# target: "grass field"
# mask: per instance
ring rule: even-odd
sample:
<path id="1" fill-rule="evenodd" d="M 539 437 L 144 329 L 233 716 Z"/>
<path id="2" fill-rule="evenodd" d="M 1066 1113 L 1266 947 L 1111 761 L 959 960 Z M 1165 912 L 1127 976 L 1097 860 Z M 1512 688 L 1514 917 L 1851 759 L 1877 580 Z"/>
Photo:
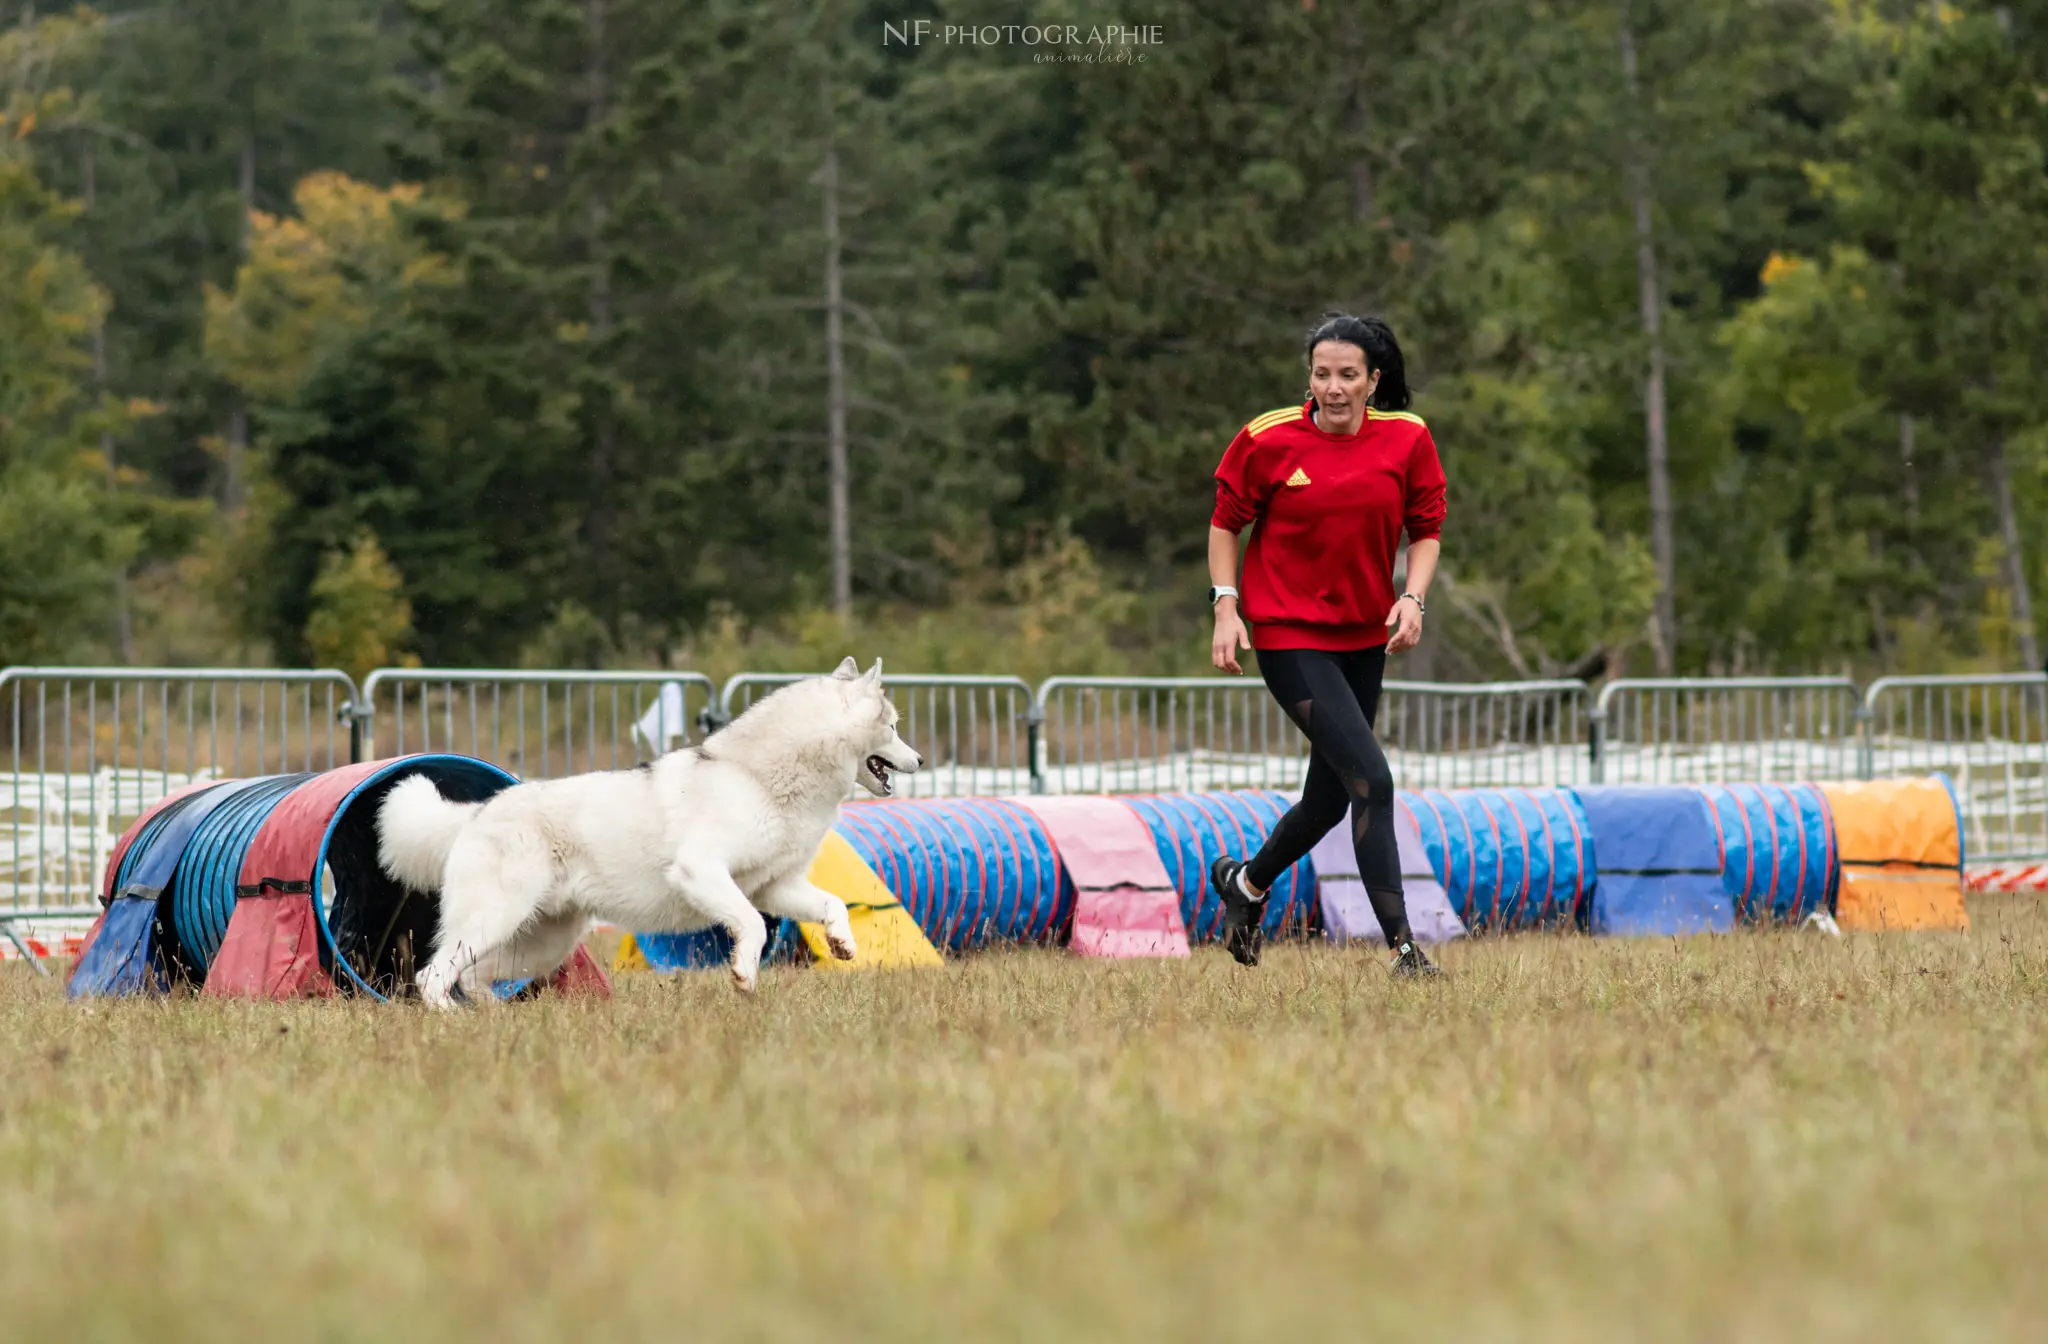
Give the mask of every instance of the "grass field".
<path id="1" fill-rule="evenodd" d="M 1392 984 L 1378 954 L 1283 946 L 1250 974 L 1210 949 L 1183 963 L 1100 965 L 1041 950 L 983 955 L 932 973 L 851 976 L 772 971 L 745 1001 L 718 975 L 625 978 L 613 1003 L 543 1002 L 451 1017 L 367 1004 L 72 1003 L 18 964 L 0 966 L 0 1328 L 7 1339 L 1188 1338 L 1378 1337 L 1405 1325 L 1430 1338 L 2040 1338 L 2048 1326 L 2047 910 L 2029 900 L 1978 901 L 1971 935 L 1748 935 L 1686 942 L 1508 939 L 1448 948 L 1444 984 Z"/>

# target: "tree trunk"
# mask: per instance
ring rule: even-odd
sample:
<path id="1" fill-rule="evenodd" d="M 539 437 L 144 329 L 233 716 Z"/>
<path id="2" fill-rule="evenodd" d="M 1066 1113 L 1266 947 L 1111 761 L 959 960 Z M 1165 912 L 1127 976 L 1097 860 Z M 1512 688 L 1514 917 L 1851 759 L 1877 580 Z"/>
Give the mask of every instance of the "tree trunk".
<path id="1" fill-rule="evenodd" d="M 1904 488 L 1909 524 L 1918 527 L 1920 502 L 1914 463 L 1916 440 L 1915 421 L 1910 413 L 1901 413 L 1899 420 L 1899 440 L 1904 472 Z"/>
<path id="2" fill-rule="evenodd" d="M 587 564 L 602 608 L 611 609 L 617 590 L 612 566 L 615 543 L 615 479 L 618 468 L 617 426 L 608 391 L 599 395 L 591 415 L 590 501 L 583 520 Z M 594 186 L 587 212 L 587 257 L 590 273 L 587 301 L 592 358 L 606 359 L 615 318 L 603 232 L 609 218 L 602 192 Z M 585 11 L 588 52 L 585 129 L 595 131 L 607 114 L 606 43 L 608 0 L 586 0 Z"/>
<path id="3" fill-rule="evenodd" d="M 1373 166 L 1365 146 L 1372 122 L 1365 54 L 1357 8 L 1346 9 L 1343 21 L 1343 42 L 1351 75 L 1347 97 L 1347 131 L 1353 147 L 1348 173 L 1354 223 L 1368 227 L 1373 222 L 1376 199 Z"/>
<path id="4" fill-rule="evenodd" d="M 2012 604 L 2012 618 L 2016 633 L 2019 657 L 2024 671 L 2042 670 L 2033 617 L 2030 588 L 2024 562 L 2024 551 L 2017 516 L 2004 437 L 2000 435 L 1991 441 L 1989 460 L 1991 482 L 1998 514 Z"/>
<path id="5" fill-rule="evenodd" d="M 1350 76 L 1346 99 L 1346 129 L 1352 145 L 1348 173 L 1352 220 L 1358 229 L 1369 232 L 1375 227 L 1376 185 L 1373 165 L 1367 145 L 1372 123 L 1369 74 L 1357 7 L 1346 8 L 1341 26 Z M 1371 311 L 1376 304 L 1375 285 L 1378 280 L 1373 262 L 1369 262 L 1362 277 L 1363 283 L 1355 298 L 1355 309 L 1361 313 Z"/>
<path id="6" fill-rule="evenodd" d="M 844 619 L 851 614 L 850 504 L 847 429 L 848 398 L 843 341 L 843 298 L 838 165 L 832 89 L 829 80 L 822 85 L 826 130 L 821 175 L 825 240 L 825 304 L 828 375 L 828 450 L 829 458 L 831 595 L 832 609 Z"/>
<path id="7" fill-rule="evenodd" d="M 125 564 L 116 567 L 113 579 L 114 635 L 117 662 L 126 665 L 133 659 L 132 623 L 128 599 L 128 578 Z M 96 403 L 104 414 L 108 395 L 108 364 L 104 320 L 96 317 L 92 333 L 92 355 Z M 99 441 L 108 474 L 110 507 L 118 514 L 119 474 L 116 443 L 110 431 L 102 426 Z M 83 204 L 88 215 L 96 206 L 96 175 L 95 142 L 89 133 L 85 138 L 82 168 Z"/>
<path id="8" fill-rule="evenodd" d="M 231 412 L 227 434 L 227 452 L 224 503 L 229 510 L 239 509 L 243 501 L 245 461 L 249 429 L 247 411 L 238 389 L 235 394 L 236 403 Z M 239 196 L 241 207 L 238 251 L 244 260 L 248 256 L 252 225 L 256 167 L 255 133 L 252 125 L 245 133 L 240 154 L 239 175 Z"/>
<path id="9" fill-rule="evenodd" d="M 1629 171 L 1636 235 L 1640 318 L 1647 349 L 1647 368 L 1643 386 L 1653 556 L 1657 578 L 1655 606 L 1657 671 L 1661 675 L 1670 676 L 1675 665 L 1675 564 L 1665 385 L 1665 354 L 1661 330 L 1661 287 L 1653 230 L 1653 204 L 1648 149 L 1643 140 L 1636 51 L 1625 2 L 1621 11 L 1620 38 L 1629 110 Z"/>

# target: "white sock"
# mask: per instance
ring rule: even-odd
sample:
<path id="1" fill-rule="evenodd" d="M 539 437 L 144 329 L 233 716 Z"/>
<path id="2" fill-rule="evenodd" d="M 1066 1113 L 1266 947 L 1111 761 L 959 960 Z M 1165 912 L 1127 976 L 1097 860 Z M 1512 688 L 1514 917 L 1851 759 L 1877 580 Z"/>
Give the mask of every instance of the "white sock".
<path id="1" fill-rule="evenodd" d="M 1250 902 L 1257 902 L 1264 899 L 1265 893 L 1261 892 L 1254 892 L 1250 887 L 1244 868 L 1240 868 L 1236 874 L 1235 881 L 1241 895 Z"/>

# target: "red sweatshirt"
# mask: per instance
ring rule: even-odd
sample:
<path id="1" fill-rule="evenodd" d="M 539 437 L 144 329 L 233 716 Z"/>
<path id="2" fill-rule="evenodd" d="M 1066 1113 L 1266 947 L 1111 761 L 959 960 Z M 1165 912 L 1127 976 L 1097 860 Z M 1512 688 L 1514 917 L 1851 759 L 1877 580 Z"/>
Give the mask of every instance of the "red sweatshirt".
<path id="1" fill-rule="evenodd" d="M 1395 554 L 1404 527 L 1411 543 L 1439 535 L 1445 512 L 1445 480 L 1431 436 L 1419 416 L 1368 409 L 1366 422 L 1355 435 L 1336 436 L 1320 430 L 1308 415 L 1313 400 L 1254 418 L 1232 440 L 1218 468 L 1214 525 L 1236 533 L 1258 521 L 1244 557 L 1240 604 L 1256 649 L 1356 650 L 1383 644 L 1389 637 L 1385 619 L 1396 597 L 1392 581 Z"/>

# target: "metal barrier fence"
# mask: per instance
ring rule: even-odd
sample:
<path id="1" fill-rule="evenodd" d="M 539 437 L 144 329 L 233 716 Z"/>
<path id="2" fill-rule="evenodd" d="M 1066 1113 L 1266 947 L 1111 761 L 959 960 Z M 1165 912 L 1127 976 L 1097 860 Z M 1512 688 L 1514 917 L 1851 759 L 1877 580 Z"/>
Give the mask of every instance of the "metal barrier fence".
<path id="1" fill-rule="evenodd" d="M 2032 673 L 1942 677 L 1885 677 L 1871 684 L 1864 697 L 1861 778 L 1876 778 L 1944 771 L 1953 779 L 1963 820 L 1967 859 L 2008 861 L 2048 858 L 2048 675 Z"/>
<path id="2" fill-rule="evenodd" d="M 693 729 L 703 730 L 714 702 L 714 684 L 700 673 L 419 669 L 378 669 L 364 683 L 362 712 L 366 759 L 420 752 L 452 752 L 486 760 L 524 778 L 547 778 L 598 770 L 628 768 L 692 740 Z"/>
<path id="3" fill-rule="evenodd" d="M 112 843 L 137 814 L 186 782 L 307 769 L 422 750 L 479 756 L 526 778 L 632 766 L 711 731 L 796 674 L 740 674 L 718 689 L 701 673 L 379 669 L 361 687 L 337 670 L 54 668 L 0 670 L 10 755 L 0 772 L 0 937 L 18 920 L 90 910 Z M 1387 683 L 1376 725 L 1401 788 L 1868 778 L 1945 771 L 1955 780 L 1971 862 L 2048 859 L 2048 676 L 2036 674 L 1882 678 L 1862 693 L 1846 678 L 1623 679 L 1606 684 L 1596 700 L 1575 680 L 1482 684 Z M 1016 677 L 890 675 L 885 684 L 928 768 L 901 782 L 906 796 L 1299 788 L 1307 756 L 1306 743 L 1260 682 L 1250 678 L 1050 678 L 1035 690 Z"/>
<path id="4" fill-rule="evenodd" d="M 338 671 L 267 669 L 140 669 L 45 667 L 0 670 L 0 714 L 4 714 L 9 756 L 0 779 L 0 914 L 11 920 L 53 910 L 96 910 L 95 896 L 113 843 L 132 820 L 168 793 L 194 781 L 330 768 L 354 758 L 352 710 L 358 694 L 350 677 Z"/>
<path id="5" fill-rule="evenodd" d="M 1015 677 L 924 675 L 884 675 L 885 687 L 900 716 L 899 734 L 926 758 L 923 770 L 896 780 L 899 796 L 911 797 L 1019 794 L 1032 791 L 1033 694 L 1028 684 Z M 744 673 L 727 680 L 718 697 L 718 723 L 730 722 L 766 692 L 801 679 L 806 674 Z"/>
<path id="6" fill-rule="evenodd" d="M 1603 686 L 1592 715 L 1589 749 L 1592 783 L 1719 783 L 1745 781 L 1842 779 L 1856 777 L 1861 707 L 1857 686 L 1846 678 L 1802 678 L 1618 679 Z"/>
<path id="7" fill-rule="evenodd" d="M 1036 695 L 1038 730 L 1035 788 L 1042 792 L 1170 792 L 1226 788 L 1299 789 L 1308 757 L 1307 743 L 1260 680 L 1232 677 L 1164 679 L 1054 677 L 1041 684 Z M 1564 784 L 1583 781 L 1588 769 L 1580 741 L 1586 719 L 1586 687 L 1576 680 L 1458 685 L 1388 681 L 1375 718 L 1398 788 Z"/>

